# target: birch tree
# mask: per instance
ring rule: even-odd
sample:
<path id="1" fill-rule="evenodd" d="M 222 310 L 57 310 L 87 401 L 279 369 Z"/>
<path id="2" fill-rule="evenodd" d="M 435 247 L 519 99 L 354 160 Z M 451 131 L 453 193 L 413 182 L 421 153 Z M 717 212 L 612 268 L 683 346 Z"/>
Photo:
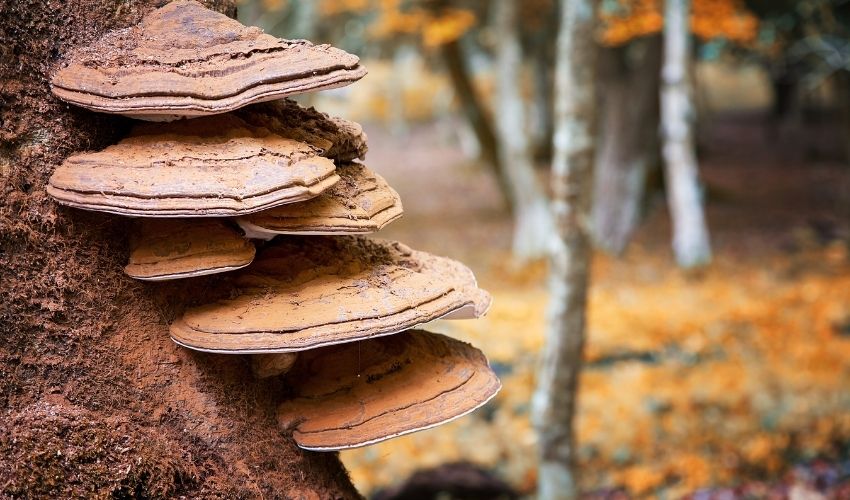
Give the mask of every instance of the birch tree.
<path id="1" fill-rule="evenodd" d="M 491 117 L 474 87 L 463 49 L 459 40 L 453 40 L 442 45 L 440 49 L 447 71 L 462 112 L 469 124 L 475 136 L 479 146 L 481 159 L 490 169 L 499 186 L 505 202 L 512 210 L 514 203 L 509 182 L 500 161 L 498 150 L 498 139 L 492 123 Z"/>
<path id="2" fill-rule="evenodd" d="M 547 198 L 536 177 L 534 170 L 526 124 L 525 107 L 521 92 L 522 55 L 517 26 L 517 0 L 497 0 L 495 4 L 495 26 L 499 36 L 496 53 L 497 87 L 497 122 L 500 162 L 505 173 L 513 202 L 514 221 L 513 254 L 523 260 L 546 256 L 553 229 Z"/>
<path id="3" fill-rule="evenodd" d="M 661 62 L 661 36 L 639 38 L 623 46 L 601 48 L 598 53 L 598 74 L 597 78 L 599 114 L 599 135 L 595 164 L 593 206 L 592 210 L 594 241 L 598 247 L 614 254 L 622 254 L 640 222 L 649 174 L 660 160 L 658 133 L 659 121 L 659 97 Z"/>
<path id="4" fill-rule="evenodd" d="M 539 438 L 538 499 L 575 499 L 578 495 L 578 478 L 576 470 L 576 445 L 573 427 L 585 334 L 586 307 L 591 255 L 589 231 L 594 153 L 594 137 L 595 97 L 594 93 L 595 59 L 594 29 L 596 0 L 561 0 L 561 20 L 556 51 L 554 157 L 552 169 L 553 198 L 552 203 L 557 235 L 552 248 L 550 268 L 550 303 L 546 344 L 533 402 L 534 419 Z"/>
<path id="5" fill-rule="evenodd" d="M 673 229 L 673 249 L 679 266 L 688 268 L 707 264 L 712 259 L 708 231 L 703 210 L 692 126 L 694 112 L 692 83 L 688 69 L 691 46 L 689 23 L 690 13 L 690 0 L 665 0 L 664 53 L 661 98 L 661 123 L 666 184 Z"/>

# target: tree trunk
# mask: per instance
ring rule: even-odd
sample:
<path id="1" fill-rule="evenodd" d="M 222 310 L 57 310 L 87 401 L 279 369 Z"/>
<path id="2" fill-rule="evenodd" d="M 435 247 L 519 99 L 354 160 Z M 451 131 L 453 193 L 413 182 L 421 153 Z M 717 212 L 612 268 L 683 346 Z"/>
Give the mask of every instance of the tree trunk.
<path id="1" fill-rule="evenodd" d="M 497 138 L 490 115 L 485 108 L 474 87 L 466 63 L 462 48 L 458 39 L 441 45 L 441 53 L 448 71 L 451 82 L 464 115 L 471 127 L 478 142 L 482 159 L 491 169 L 498 183 L 502 194 L 507 205 L 513 209 L 512 190 L 500 160 Z"/>
<path id="2" fill-rule="evenodd" d="M 616 255 L 623 252 L 640 221 L 649 171 L 660 159 L 658 139 L 661 37 L 638 39 L 626 47 L 600 48 L 598 53 L 599 67 L 599 143 L 594 172 L 593 232 L 595 242 L 601 248 Z"/>
<path id="3" fill-rule="evenodd" d="M 313 39 L 315 32 L 315 27 L 318 14 L 315 0 L 301 0 L 295 4 L 295 10 L 293 22 L 293 33 L 285 35 L 289 38 L 294 38 Z"/>
<path id="4" fill-rule="evenodd" d="M 515 256 L 523 260 L 546 257 L 553 230 L 547 199 L 536 177 L 530 150 L 525 115 L 525 106 L 520 89 L 522 58 L 517 26 L 517 0 L 497 0 L 495 5 L 496 27 L 499 37 L 496 51 L 497 67 L 497 87 L 499 147 L 500 161 L 510 188 L 513 205 L 514 224 L 513 251 Z"/>
<path id="5" fill-rule="evenodd" d="M 527 46 L 524 50 L 530 60 L 533 74 L 533 123 L 530 129 L 532 133 L 532 145 L 533 155 L 538 165 L 551 165 L 552 155 L 552 137 L 554 133 L 554 107 L 553 102 L 554 72 L 554 46 L 552 42 L 557 34 L 558 22 L 558 12 L 557 5 L 552 5 L 548 10 L 542 22 L 530 28 L 532 32 L 528 39 Z"/>
<path id="6" fill-rule="evenodd" d="M 663 84 L 661 94 L 663 151 L 668 199 L 673 229 L 673 249 L 679 266 L 690 268 L 710 263 L 711 255 L 708 231 L 703 210 L 692 126 L 694 111 L 692 85 L 688 68 L 691 48 L 689 24 L 690 10 L 690 0 L 666 0 L 665 8 Z"/>
<path id="7" fill-rule="evenodd" d="M 556 55 L 554 160 L 552 170 L 553 199 L 552 203 L 558 235 L 551 255 L 549 320 L 542 364 L 533 401 L 534 421 L 539 434 L 540 461 L 538 477 L 538 499 L 577 499 L 579 488 L 576 467 L 576 443 L 573 429 L 585 334 L 586 307 L 591 255 L 589 232 L 594 154 L 595 85 L 594 78 L 595 45 L 593 40 L 597 1 L 593 0 L 561 0 L 561 22 Z"/>
<path id="8" fill-rule="evenodd" d="M 838 71 L 835 76 L 835 84 L 837 88 L 836 97 L 839 106 L 841 125 L 841 132 L 840 137 L 844 146 L 843 151 L 843 158 L 846 164 L 850 167 L 850 70 Z"/>
<path id="9" fill-rule="evenodd" d="M 0 409 L 0 498 L 358 498 L 336 454 L 304 453 L 277 426 L 274 409 L 287 392 L 278 380 L 255 380 L 247 357 L 196 353 L 172 343 L 166 326 L 192 301 L 213 300 L 223 294 L 214 277 L 148 285 L 131 280 L 121 272 L 128 253 L 126 238 L 131 219 L 58 207 L 44 192 L 49 175 L 66 157 L 77 151 L 99 149 L 117 141 L 132 123 L 129 119 L 90 112 L 60 102 L 49 93 L 49 76 L 63 54 L 77 44 L 91 43 L 106 31 L 135 23 L 162 0 L 66 0 L 62 2 L 0 1 L 0 162 Z M 209 0 L 208 6 L 234 15 L 232 0 Z"/>

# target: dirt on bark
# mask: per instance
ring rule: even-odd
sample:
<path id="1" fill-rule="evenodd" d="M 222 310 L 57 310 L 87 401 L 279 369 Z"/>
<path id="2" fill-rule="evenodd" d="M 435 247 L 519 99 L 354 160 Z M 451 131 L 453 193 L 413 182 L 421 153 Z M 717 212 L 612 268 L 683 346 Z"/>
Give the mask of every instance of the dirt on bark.
<path id="1" fill-rule="evenodd" d="M 335 454 L 304 453 L 275 425 L 275 407 L 286 394 L 278 379 L 255 381 L 247 357 L 199 354 L 177 347 L 169 338 L 167 326 L 186 306 L 224 296 L 216 277 L 157 284 L 141 284 L 123 275 L 130 219 L 58 207 L 44 192 L 50 173 L 70 154 L 112 145 L 129 130 L 132 120 L 93 113 L 62 103 L 49 94 L 49 76 L 63 54 L 77 45 L 94 41 L 108 30 L 130 26 L 164 1 L 78 0 L 62 1 L 24 0 L 0 3 L 0 175 L 0 489 L 0 497 L 227 498 L 349 498 L 358 496 Z M 231 0 L 210 0 L 205 4 L 232 16 L 236 11 Z"/>

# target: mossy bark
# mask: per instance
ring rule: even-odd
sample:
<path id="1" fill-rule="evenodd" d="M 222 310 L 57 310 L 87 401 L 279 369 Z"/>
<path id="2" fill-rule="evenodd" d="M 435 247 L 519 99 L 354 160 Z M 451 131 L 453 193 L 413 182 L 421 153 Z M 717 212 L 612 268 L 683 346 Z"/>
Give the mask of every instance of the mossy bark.
<path id="1" fill-rule="evenodd" d="M 215 277 L 172 283 L 142 284 L 125 277 L 127 218 L 60 208 L 44 192 L 52 170 L 73 152 L 101 148 L 116 141 L 132 124 L 129 119 L 92 113 L 60 102 L 49 93 L 49 77 L 64 52 L 78 44 L 91 42 L 108 30 L 132 25 L 162 0 L 20 0 L 0 3 L 0 238 L 0 497 L 53 498 L 62 497 L 170 498 L 182 495 L 193 498 L 343 498 L 358 497 L 336 455 L 303 452 L 275 425 L 274 410 L 286 391 L 276 379 L 255 381 L 247 357 L 206 355 L 181 349 L 170 341 L 166 325 L 189 304 L 222 296 Z M 209 0 L 209 7 L 234 15 L 232 0 Z"/>

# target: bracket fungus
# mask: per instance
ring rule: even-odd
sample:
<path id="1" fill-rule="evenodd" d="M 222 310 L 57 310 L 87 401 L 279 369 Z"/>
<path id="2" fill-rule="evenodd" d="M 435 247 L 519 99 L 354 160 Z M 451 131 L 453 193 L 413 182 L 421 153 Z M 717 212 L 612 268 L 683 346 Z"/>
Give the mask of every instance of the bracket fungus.
<path id="1" fill-rule="evenodd" d="M 399 194 L 382 178 L 360 163 L 349 163 L 336 168 L 341 180 L 317 197 L 302 203 L 283 205 L 246 216 L 238 218 L 237 222 L 249 237 L 263 239 L 270 239 L 279 234 L 325 235 L 364 234 L 377 231 L 402 216 L 403 210 Z"/>
<path id="2" fill-rule="evenodd" d="M 317 146 L 324 150 L 323 156 L 339 162 L 348 162 L 359 159 L 364 160 L 368 149 L 367 136 L 358 123 L 317 111 L 313 108 L 303 108 L 289 98 L 240 109 L 235 114 L 252 125 L 265 128 L 279 135 Z"/>
<path id="3" fill-rule="evenodd" d="M 99 152 L 78 154 L 68 158 L 51 176 L 47 192 L 60 203 L 83 209 L 143 217 L 228 216 L 244 215 L 283 204 L 301 201 L 317 196 L 339 180 L 333 161 L 320 156 L 321 150 L 313 146 L 274 134 L 263 128 L 253 127 L 231 114 L 192 120 L 136 127 L 128 138 Z"/>
<path id="4" fill-rule="evenodd" d="M 263 379 L 278 376 L 286 373 L 291 369 L 298 357 L 298 353 L 271 353 L 269 354 L 255 354 L 251 355 L 252 370 L 256 378 Z"/>
<path id="5" fill-rule="evenodd" d="M 62 100 L 99 112 L 121 114 L 144 120 L 167 121 L 178 118 L 224 113 L 250 104 L 307 92 L 344 86 L 361 79 L 366 73 L 356 56 L 327 45 L 315 45 L 307 41 L 278 39 L 255 27 L 246 27 L 237 21 L 190 0 L 176 0 L 148 14 L 136 26 L 111 32 L 92 44 L 73 51 L 52 78 L 52 92 Z"/>
<path id="6" fill-rule="evenodd" d="M 301 354 L 286 379 L 288 385 L 294 388 L 295 396 L 278 407 L 278 422 L 282 428 L 292 431 L 295 443 L 306 450 L 333 451 L 367 445 L 445 423 L 479 408 L 496 395 L 500 388 L 500 382 L 482 353 L 469 344 L 436 334 L 414 330 L 402 334 L 312 350 Z"/>
<path id="7" fill-rule="evenodd" d="M 172 339 L 186 348 L 224 354 L 253 354 L 250 364 L 257 379 L 285 375 L 295 397 L 279 405 L 278 421 L 305 450 L 335 450 L 360 446 L 434 426 L 471 412 L 493 398 L 501 384 L 482 353 L 468 344 L 412 328 L 435 319 L 481 318 L 490 307 L 491 295 L 478 287 L 472 272 L 459 262 L 413 250 L 397 242 L 373 240 L 357 235 L 374 232 L 402 215 L 401 199 L 388 183 L 361 163 L 367 151 L 367 137 L 360 125 L 301 106 L 283 96 L 346 85 L 366 75 L 356 56 L 328 46 L 274 38 L 188 0 L 176 0 L 148 14 L 138 25 L 109 33 L 94 44 L 75 50 L 52 78 L 52 92 L 61 99 L 89 109 L 159 122 L 137 125 L 126 139 L 101 151 L 72 155 L 51 175 L 47 191 L 59 203 L 77 208 L 140 217 L 125 272 L 134 278 L 152 281 L 191 277 L 240 269 L 220 282 L 235 286 L 228 299 L 189 308 L 169 326 Z M 258 255 L 249 237 L 268 238 L 289 233 L 263 246 Z"/>
<path id="8" fill-rule="evenodd" d="M 185 347 L 208 352 L 235 353 L 294 352 L 372 337 L 398 333 L 420 324 L 434 320 L 481 300 L 485 292 L 469 294 L 470 289 L 477 290 L 472 272 L 458 262 L 409 249 L 400 243 L 373 240 L 354 236 L 325 237 L 314 236 L 279 239 L 262 250 L 251 266 L 237 274 L 235 282 L 239 290 L 234 298 L 189 309 L 170 326 L 172 338 Z"/>
<path id="9" fill-rule="evenodd" d="M 246 266 L 252 262 L 255 254 L 255 245 L 243 237 L 238 230 L 217 219 L 144 219 L 139 222 L 138 231 L 131 236 L 129 261 L 125 268 L 126 274 L 139 280 L 158 281 L 200 276 L 235 270 Z"/>

